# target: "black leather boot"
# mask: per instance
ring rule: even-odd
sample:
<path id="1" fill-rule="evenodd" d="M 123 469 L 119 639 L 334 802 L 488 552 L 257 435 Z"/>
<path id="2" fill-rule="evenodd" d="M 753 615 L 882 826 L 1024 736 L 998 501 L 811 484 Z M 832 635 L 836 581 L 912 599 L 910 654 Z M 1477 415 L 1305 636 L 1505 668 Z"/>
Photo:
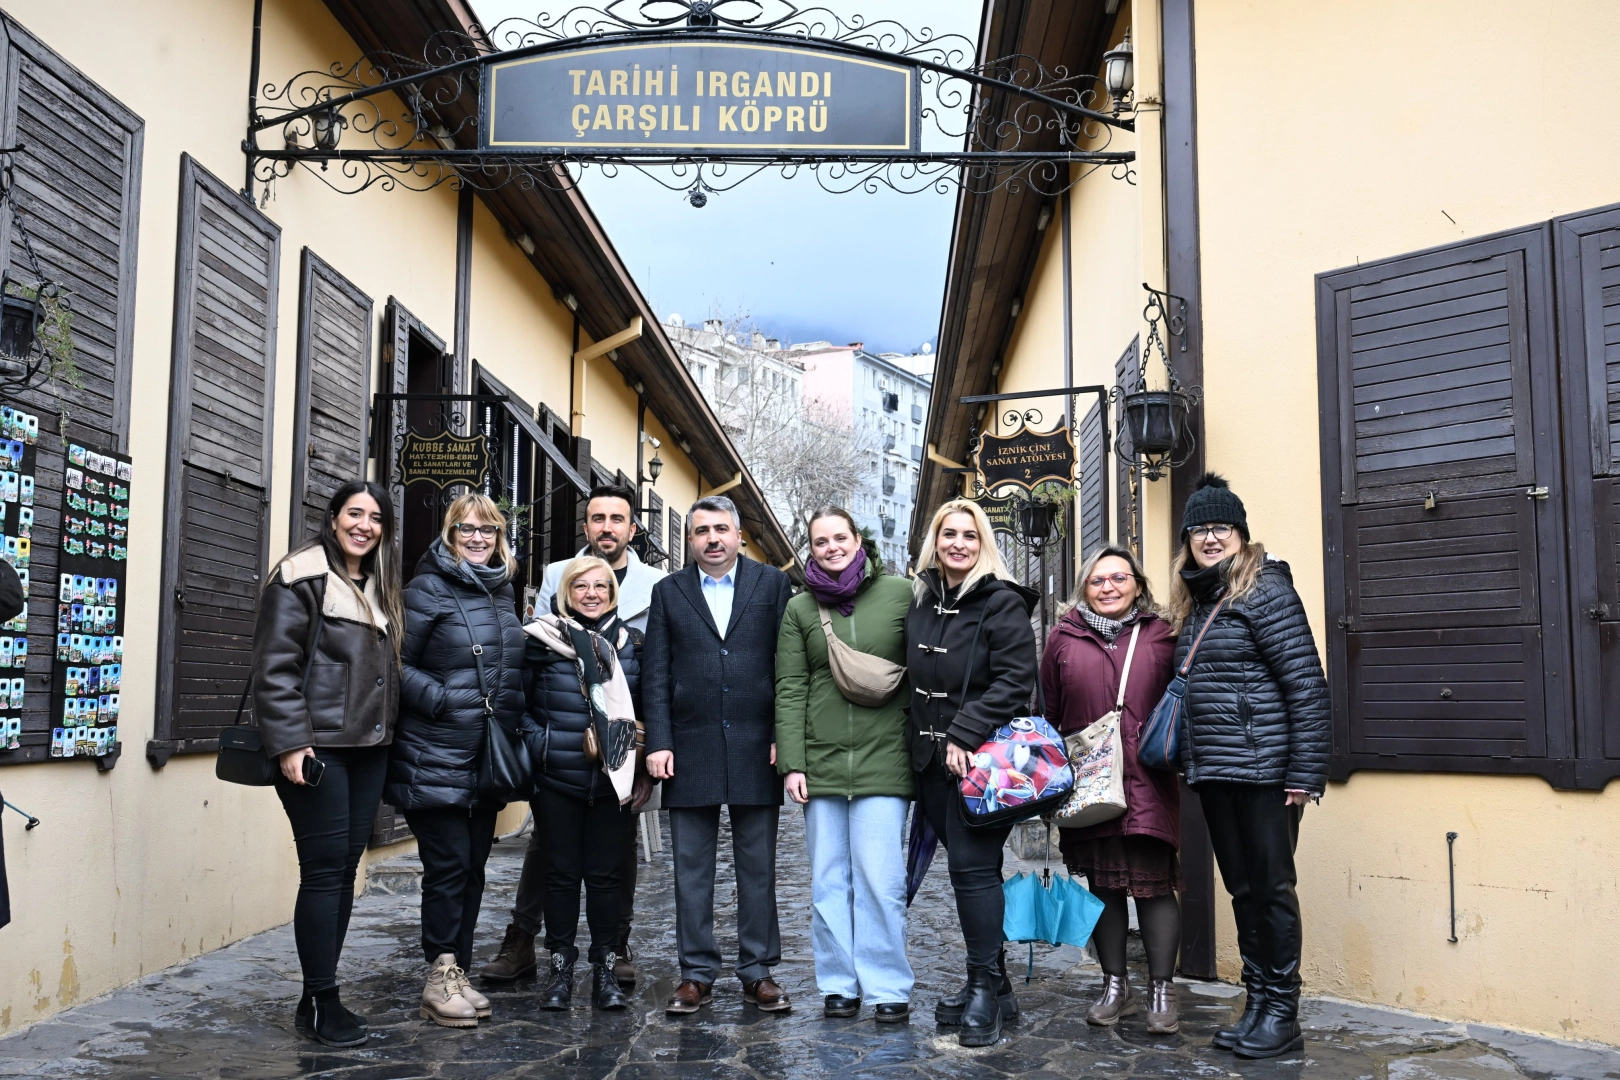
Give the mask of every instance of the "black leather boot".
<path id="1" fill-rule="evenodd" d="M 1262 943 L 1261 975 L 1264 985 L 1264 1005 L 1252 1029 L 1233 1046 L 1234 1053 L 1243 1058 L 1272 1058 L 1303 1049 L 1304 1041 L 1297 1017 L 1301 990 L 1302 921 L 1296 891 L 1292 856 L 1297 837 L 1300 807 L 1289 813 L 1268 815 L 1263 821 L 1271 827 L 1255 830 L 1261 843 L 1268 847 L 1259 864 L 1279 868 L 1272 876 L 1251 878 L 1251 889 L 1256 902 L 1256 933 Z"/>
<path id="2" fill-rule="evenodd" d="M 962 1022 L 962 1015 L 969 993 L 969 987 L 965 982 L 963 988 L 955 994 L 941 999 L 936 1006 L 935 1015 L 936 1023 L 942 1026 L 956 1026 Z M 998 994 L 1001 1016 L 1004 1021 L 1016 1020 L 1019 1010 L 1011 980 L 1007 973 L 1004 950 L 998 959 L 998 969 L 1000 977 L 1000 988 Z"/>
<path id="3" fill-rule="evenodd" d="M 1244 1011 L 1238 1020 L 1228 1027 L 1217 1030 L 1211 1040 L 1211 1045 L 1218 1049 L 1229 1051 L 1253 1030 L 1264 1008 L 1266 999 L 1265 987 L 1260 965 L 1252 959 L 1252 953 L 1244 953 L 1242 980 L 1247 991 L 1247 998 Z M 1243 936 L 1240 932 L 1240 945 Z"/>
<path id="4" fill-rule="evenodd" d="M 959 1044 L 965 1047 L 980 1047 L 994 1045 L 1001 1036 L 1002 1016 L 998 992 L 1000 988 L 997 970 L 993 968 L 968 967 L 967 997 L 961 1017 L 961 1030 L 958 1036 Z"/>
<path id="5" fill-rule="evenodd" d="M 546 984 L 541 993 L 540 1008 L 552 1011 L 564 1011 L 571 1007 L 575 963 L 577 959 L 577 950 L 569 949 L 552 953 Z"/>
<path id="6" fill-rule="evenodd" d="M 608 953 L 602 961 L 593 964 L 592 976 L 593 980 L 593 1005 L 597 1010 L 612 1011 L 624 1009 L 628 1003 L 628 998 L 614 972 L 616 954 Z"/>
<path id="7" fill-rule="evenodd" d="M 358 1045 L 366 1040 L 368 1031 L 365 1019 L 343 1007 L 339 999 L 339 991 L 336 987 L 307 996 L 300 1001 L 295 1017 L 295 1025 L 300 1035 L 330 1046 L 346 1047 Z"/>

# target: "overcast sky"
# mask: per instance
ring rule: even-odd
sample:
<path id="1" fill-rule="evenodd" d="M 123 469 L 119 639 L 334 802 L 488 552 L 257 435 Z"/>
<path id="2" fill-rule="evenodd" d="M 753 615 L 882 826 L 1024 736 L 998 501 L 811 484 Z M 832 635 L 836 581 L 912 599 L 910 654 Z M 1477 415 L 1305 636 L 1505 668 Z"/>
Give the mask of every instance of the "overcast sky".
<path id="1" fill-rule="evenodd" d="M 591 168 L 581 186 L 619 252 L 661 319 L 676 311 L 689 321 L 712 316 L 748 315 L 765 330 L 789 340 L 863 341 L 869 350 L 910 352 L 936 341 L 955 194 L 825 193 L 808 174 L 789 181 L 771 171 L 754 177 L 732 191 L 715 193 L 701 210 L 689 206 L 683 195 L 629 169 L 610 179 Z M 844 16 L 859 12 L 870 21 L 890 17 L 915 30 L 925 26 L 940 34 L 956 32 L 976 41 L 981 0 L 832 0 L 822 5 Z M 485 27 L 509 16 L 533 17 L 539 11 L 558 13 L 574 5 L 521 0 L 472 0 Z M 931 146 L 925 130 L 925 149 L 943 148 L 937 138 Z"/>

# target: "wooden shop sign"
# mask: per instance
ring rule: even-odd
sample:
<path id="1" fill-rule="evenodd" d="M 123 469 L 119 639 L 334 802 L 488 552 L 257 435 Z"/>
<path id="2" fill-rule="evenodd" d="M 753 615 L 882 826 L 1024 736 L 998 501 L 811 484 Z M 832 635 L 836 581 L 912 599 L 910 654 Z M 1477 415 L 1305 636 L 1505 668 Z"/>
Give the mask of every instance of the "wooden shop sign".
<path id="1" fill-rule="evenodd" d="M 475 487 L 482 486 L 490 467 L 486 436 L 461 437 L 447 431 L 428 438 L 408 431 L 399 455 L 399 482 L 406 485 L 421 481 L 429 482 L 442 489 L 455 484 L 465 484 Z"/>
<path id="2" fill-rule="evenodd" d="M 976 461 L 981 484 L 988 493 L 1013 485 L 1031 490 L 1045 482 L 1072 483 L 1076 456 L 1071 430 L 1062 424 L 1051 432 L 1037 432 L 1020 423 L 1019 428 L 1009 436 L 999 436 L 987 432 L 981 435 Z"/>

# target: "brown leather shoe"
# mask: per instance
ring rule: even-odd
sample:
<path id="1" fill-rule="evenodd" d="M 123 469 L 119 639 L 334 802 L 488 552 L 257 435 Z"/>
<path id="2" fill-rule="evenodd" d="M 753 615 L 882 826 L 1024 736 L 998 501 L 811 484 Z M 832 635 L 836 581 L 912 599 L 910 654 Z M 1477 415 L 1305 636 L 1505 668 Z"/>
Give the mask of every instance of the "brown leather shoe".
<path id="1" fill-rule="evenodd" d="M 767 976 L 759 980 L 744 985 L 744 1001 L 766 1012 L 787 1011 L 791 1010 L 791 1003 L 787 995 L 771 977 Z"/>
<path id="2" fill-rule="evenodd" d="M 498 981 L 510 981 L 534 976 L 538 970 L 533 936 L 514 923 L 509 924 L 497 955 L 491 962 L 483 966 L 478 973 L 484 979 Z"/>
<path id="3" fill-rule="evenodd" d="M 677 1015 L 694 1013 L 701 1007 L 712 1003 L 712 986 L 692 980 L 684 980 L 676 989 L 666 1004 L 666 1014 Z"/>

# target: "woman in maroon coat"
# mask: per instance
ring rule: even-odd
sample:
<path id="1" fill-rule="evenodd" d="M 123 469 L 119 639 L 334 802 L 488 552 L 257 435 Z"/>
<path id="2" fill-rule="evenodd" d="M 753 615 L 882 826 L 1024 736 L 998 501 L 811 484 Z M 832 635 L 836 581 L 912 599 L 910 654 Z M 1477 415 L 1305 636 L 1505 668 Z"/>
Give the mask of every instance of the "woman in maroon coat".
<path id="1" fill-rule="evenodd" d="M 1168 1034 L 1178 1030 L 1178 1006 L 1173 974 L 1178 952 L 1180 919 L 1177 894 L 1182 887 L 1178 855 L 1180 828 L 1178 779 L 1173 772 L 1146 769 L 1137 758 L 1140 732 L 1171 678 L 1176 636 L 1168 624 L 1154 613 L 1149 584 L 1136 558 L 1125 548 L 1108 544 L 1091 555 L 1079 580 L 1074 606 L 1060 619 L 1050 635 L 1040 669 L 1047 712 L 1065 736 L 1084 729 L 1115 708 L 1133 629 L 1138 636 L 1127 683 L 1121 726 L 1125 815 L 1087 828 L 1061 830 L 1061 850 L 1069 872 L 1086 877 L 1090 890 L 1106 904 L 1092 937 L 1105 978 L 1102 996 L 1088 1011 L 1088 1023 L 1107 1027 L 1138 1011 L 1139 1001 L 1132 993 L 1126 969 L 1127 896 L 1134 898 L 1147 955 L 1151 984 L 1148 1031 Z"/>

